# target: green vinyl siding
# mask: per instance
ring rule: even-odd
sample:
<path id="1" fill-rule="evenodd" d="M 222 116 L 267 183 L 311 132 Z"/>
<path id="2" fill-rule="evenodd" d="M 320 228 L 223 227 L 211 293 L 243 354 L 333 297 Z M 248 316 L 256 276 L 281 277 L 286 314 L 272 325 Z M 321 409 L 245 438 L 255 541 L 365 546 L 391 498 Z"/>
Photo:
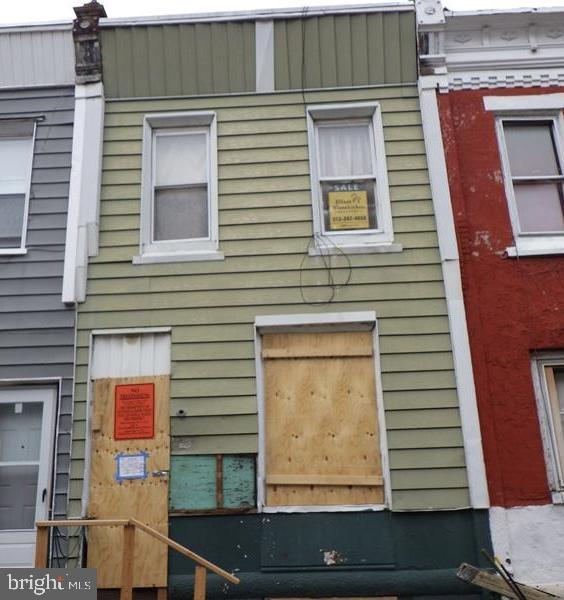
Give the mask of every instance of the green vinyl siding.
<path id="1" fill-rule="evenodd" d="M 250 20 L 237 22 L 183 23 L 106 27 L 102 29 L 104 84 L 106 96 L 110 98 L 139 98 L 252 92 L 256 90 L 255 22 Z M 390 84 L 411 83 L 416 81 L 415 12 L 411 10 L 345 15 L 328 15 L 274 20 L 274 69 L 275 89 L 280 90 L 345 87 Z"/>
<path id="2" fill-rule="evenodd" d="M 160 25 L 108 28 L 102 30 L 103 63 L 105 92 L 108 97 L 131 97 L 164 96 L 255 91 L 255 39 L 254 22 L 243 22 L 229 23 L 207 23 Z"/>
<path id="3" fill-rule="evenodd" d="M 172 326 L 171 447 L 173 458 L 223 454 L 240 455 L 258 452 L 254 324 L 257 315 L 272 315 L 375 310 L 378 318 L 383 393 L 394 509 L 459 508 L 470 504 L 444 291 L 417 98 L 415 86 L 390 86 L 378 88 L 178 99 L 108 101 L 106 105 L 99 255 L 90 261 L 86 301 L 79 306 L 72 489 L 79 490 L 83 466 L 89 336 L 92 329 Z M 333 301 L 328 304 L 327 272 L 322 258 L 306 255 L 312 240 L 312 219 L 304 97 L 307 104 L 355 101 L 379 101 L 382 109 L 395 239 L 403 246 L 403 251 L 331 257 L 333 280 L 338 283 L 350 282 L 336 289 Z M 186 111 L 204 109 L 217 112 L 219 181 L 219 244 L 226 260 L 218 261 L 133 265 L 132 258 L 139 253 L 139 222 L 143 115 L 149 112 Z"/>
<path id="4" fill-rule="evenodd" d="M 412 11 L 343 15 L 316 16 L 276 21 L 274 27 L 275 89 L 315 88 L 415 82 L 416 78 L 415 15 Z"/>

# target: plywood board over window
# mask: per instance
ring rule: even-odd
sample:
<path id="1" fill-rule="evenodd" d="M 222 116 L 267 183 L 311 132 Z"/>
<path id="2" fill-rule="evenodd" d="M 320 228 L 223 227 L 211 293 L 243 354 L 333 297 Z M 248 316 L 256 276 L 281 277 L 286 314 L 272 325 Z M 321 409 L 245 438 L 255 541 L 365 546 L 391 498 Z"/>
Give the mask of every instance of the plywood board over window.
<path id="1" fill-rule="evenodd" d="M 266 506 L 293 506 L 372 505 L 385 503 L 377 411 L 372 332 L 327 333 L 270 333 L 263 335 L 262 344 L 265 390 L 265 426 Z"/>

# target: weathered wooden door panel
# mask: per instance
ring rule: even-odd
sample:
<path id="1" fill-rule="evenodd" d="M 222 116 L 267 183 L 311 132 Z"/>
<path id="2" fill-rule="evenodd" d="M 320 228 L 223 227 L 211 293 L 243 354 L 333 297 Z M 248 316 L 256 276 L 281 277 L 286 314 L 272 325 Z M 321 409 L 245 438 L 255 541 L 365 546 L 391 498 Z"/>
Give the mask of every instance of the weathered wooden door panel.
<path id="1" fill-rule="evenodd" d="M 370 332 L 269 334 L 263 336 L 263 353 L 265 384 L 266 480 L 266 502 L 267 506 L 312 505 L 383 504 L 384 495 L 377 414 L 372 338 Z"/>
<path id="2" fill-rule="evenodd" d="M 98 379 L 93 384 L 92 442 L 89 516 L 93 518 L 136 518 L 168 536 L 168 474 L 170 461 L 169 436 L 169 375 L 149 377 Z M 150 439 L 114 440 L 115 392 L 116 385 L 154 382 L 154 437 Z M 122 528 L 93 527 L 89 529 L 88 552 L 88 566 L 97 568 L 98 588 L 115 588 L 120 586 L 121 572 Z M 135 545 L 134 587 L 167 587 L 167 546 L 137 530 Z M 147 478 L 118 481 L 116 477 L 116 457 L 119 453 L 134 454 L 138 452 L 147 452 Z"/>

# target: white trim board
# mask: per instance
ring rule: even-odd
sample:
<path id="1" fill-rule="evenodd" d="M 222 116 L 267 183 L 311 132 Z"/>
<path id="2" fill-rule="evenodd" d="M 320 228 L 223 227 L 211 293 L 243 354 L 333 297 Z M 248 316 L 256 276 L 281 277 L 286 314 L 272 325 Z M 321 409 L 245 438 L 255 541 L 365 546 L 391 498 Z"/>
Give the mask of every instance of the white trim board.
<path id="1" fill-rule="evenodd" d="M 420 81 L 420 98 L 423 127 L 434 210 L 435 214 L 447 306 L 458 397 L 464 443 L 465 459 L 468 477 L 471 506 L 475 508 L 489 508 L 489 497 L 473 373 L 462 287 L 460 266 L 442 135 L 440 124 L 436 91 L 434 85 L 436 78 L 431 78 L 428 82 L 424 76 Z"/>
<path id="2" fill-rule="evenodd" d="M 378 511 L 392 508 L 392 499 L 387 437 L 380 364 L 379 342 L 376 315 L 375 311 L 354 312 L 256 316 L 255 321 L 255 357 L 258 419 L 259 424 L 258 441 L 259 450 L 257 460 L 257 511 L 265 513 L 347 512 Z M 265 449 L 266 445 L 264 415 L 264 379 L 262 359 L 262 334 L 274 331 L 280 332 L 321 331 L 325 332 L 350 331 L 373 331 L 374 366 L 378 423 L 379 429 L 382 472 L 384 481 L 384 504 L 378 505 L 297 506 L 265 507 Z"/>
<path id="3" fill-rule="evenodd" d="M 307 12 L 302 8 L 287 8 L 244 11 L 212 12 L 214 13 L 169 15 L 121 18 L 104 18 L 100 20 L 100 27 L 105 28 L 136 25 L 159 25 L 181 23 L 230 21 L 246 20 L 283 19 L 317 16 L 364 13 L 405 12 L 414 12 L 413 5 L 409 2 L 401 1 L 378 4 L 364 4 L 344 6 L 329 6 L 307 7 Z"/>
<path id="4" fill-rule="evenodd" d="M 275 90 L 275 78 L 274 39 L 274 20 L 267 20 L 265 21 L 257 21 L 255 25 L 255 45 L 256 79 L 256 92 L 270 92 Z"/>
<path id="5" fill-rule="evenodd" d="M 564 107 L 564 93 L 555 93 L 553 94 L 537 94 L 513 96 L 486 96 L 483 98 L 484 106 L 487 111 L 494 111 L 497 113 L 505 113 L 515 111 L 518 115 L 522 115 L 528 111 L 532 110 L 537 111 L 561 111 Z"/>
<path id="6" fill-rule="evenodd" d="M 72 304 L 85 301 L 88 262 L 88 258 L 97 254 L 98 248 L 99 212 L 101 181 L 104 114 L 104 92 L 102 83 L 77 85 L 75 89 L 75 117 L 73 127 L 72 160 L 69 188 L 69 196 L 62 295 L 63 304 Z"/>

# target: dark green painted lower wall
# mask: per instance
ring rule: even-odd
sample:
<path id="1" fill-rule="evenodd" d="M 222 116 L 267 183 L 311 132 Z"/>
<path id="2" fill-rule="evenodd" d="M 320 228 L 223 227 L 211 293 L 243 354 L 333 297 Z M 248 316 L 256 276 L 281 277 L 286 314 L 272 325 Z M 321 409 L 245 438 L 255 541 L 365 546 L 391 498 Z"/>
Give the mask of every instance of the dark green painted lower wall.
<path id="1" fill-rule="evenodd" d="M 242 581 L 239 586 L 226 585 L 214 576 L 209 581 L 208 598 L 317 597 L 339 597 L 394 595 L 405 597 L 464 596 L 474 595 L 476 591 L 455 577 L 455 571 L 462 561 L 483 566 L 480 549 L 491 551 L 491 544 L 487 511 L 462 510 L 457 511 L 405 513 L 377 512 L 349 513 L 263 514 L 171 517 L 170 536 L 228 570 L 236 572 Z M 193 579 L 193 565 L 176 553 L 171 553 L 169 562 L 171 598 L 185 598 L 191 594 Z"/>

